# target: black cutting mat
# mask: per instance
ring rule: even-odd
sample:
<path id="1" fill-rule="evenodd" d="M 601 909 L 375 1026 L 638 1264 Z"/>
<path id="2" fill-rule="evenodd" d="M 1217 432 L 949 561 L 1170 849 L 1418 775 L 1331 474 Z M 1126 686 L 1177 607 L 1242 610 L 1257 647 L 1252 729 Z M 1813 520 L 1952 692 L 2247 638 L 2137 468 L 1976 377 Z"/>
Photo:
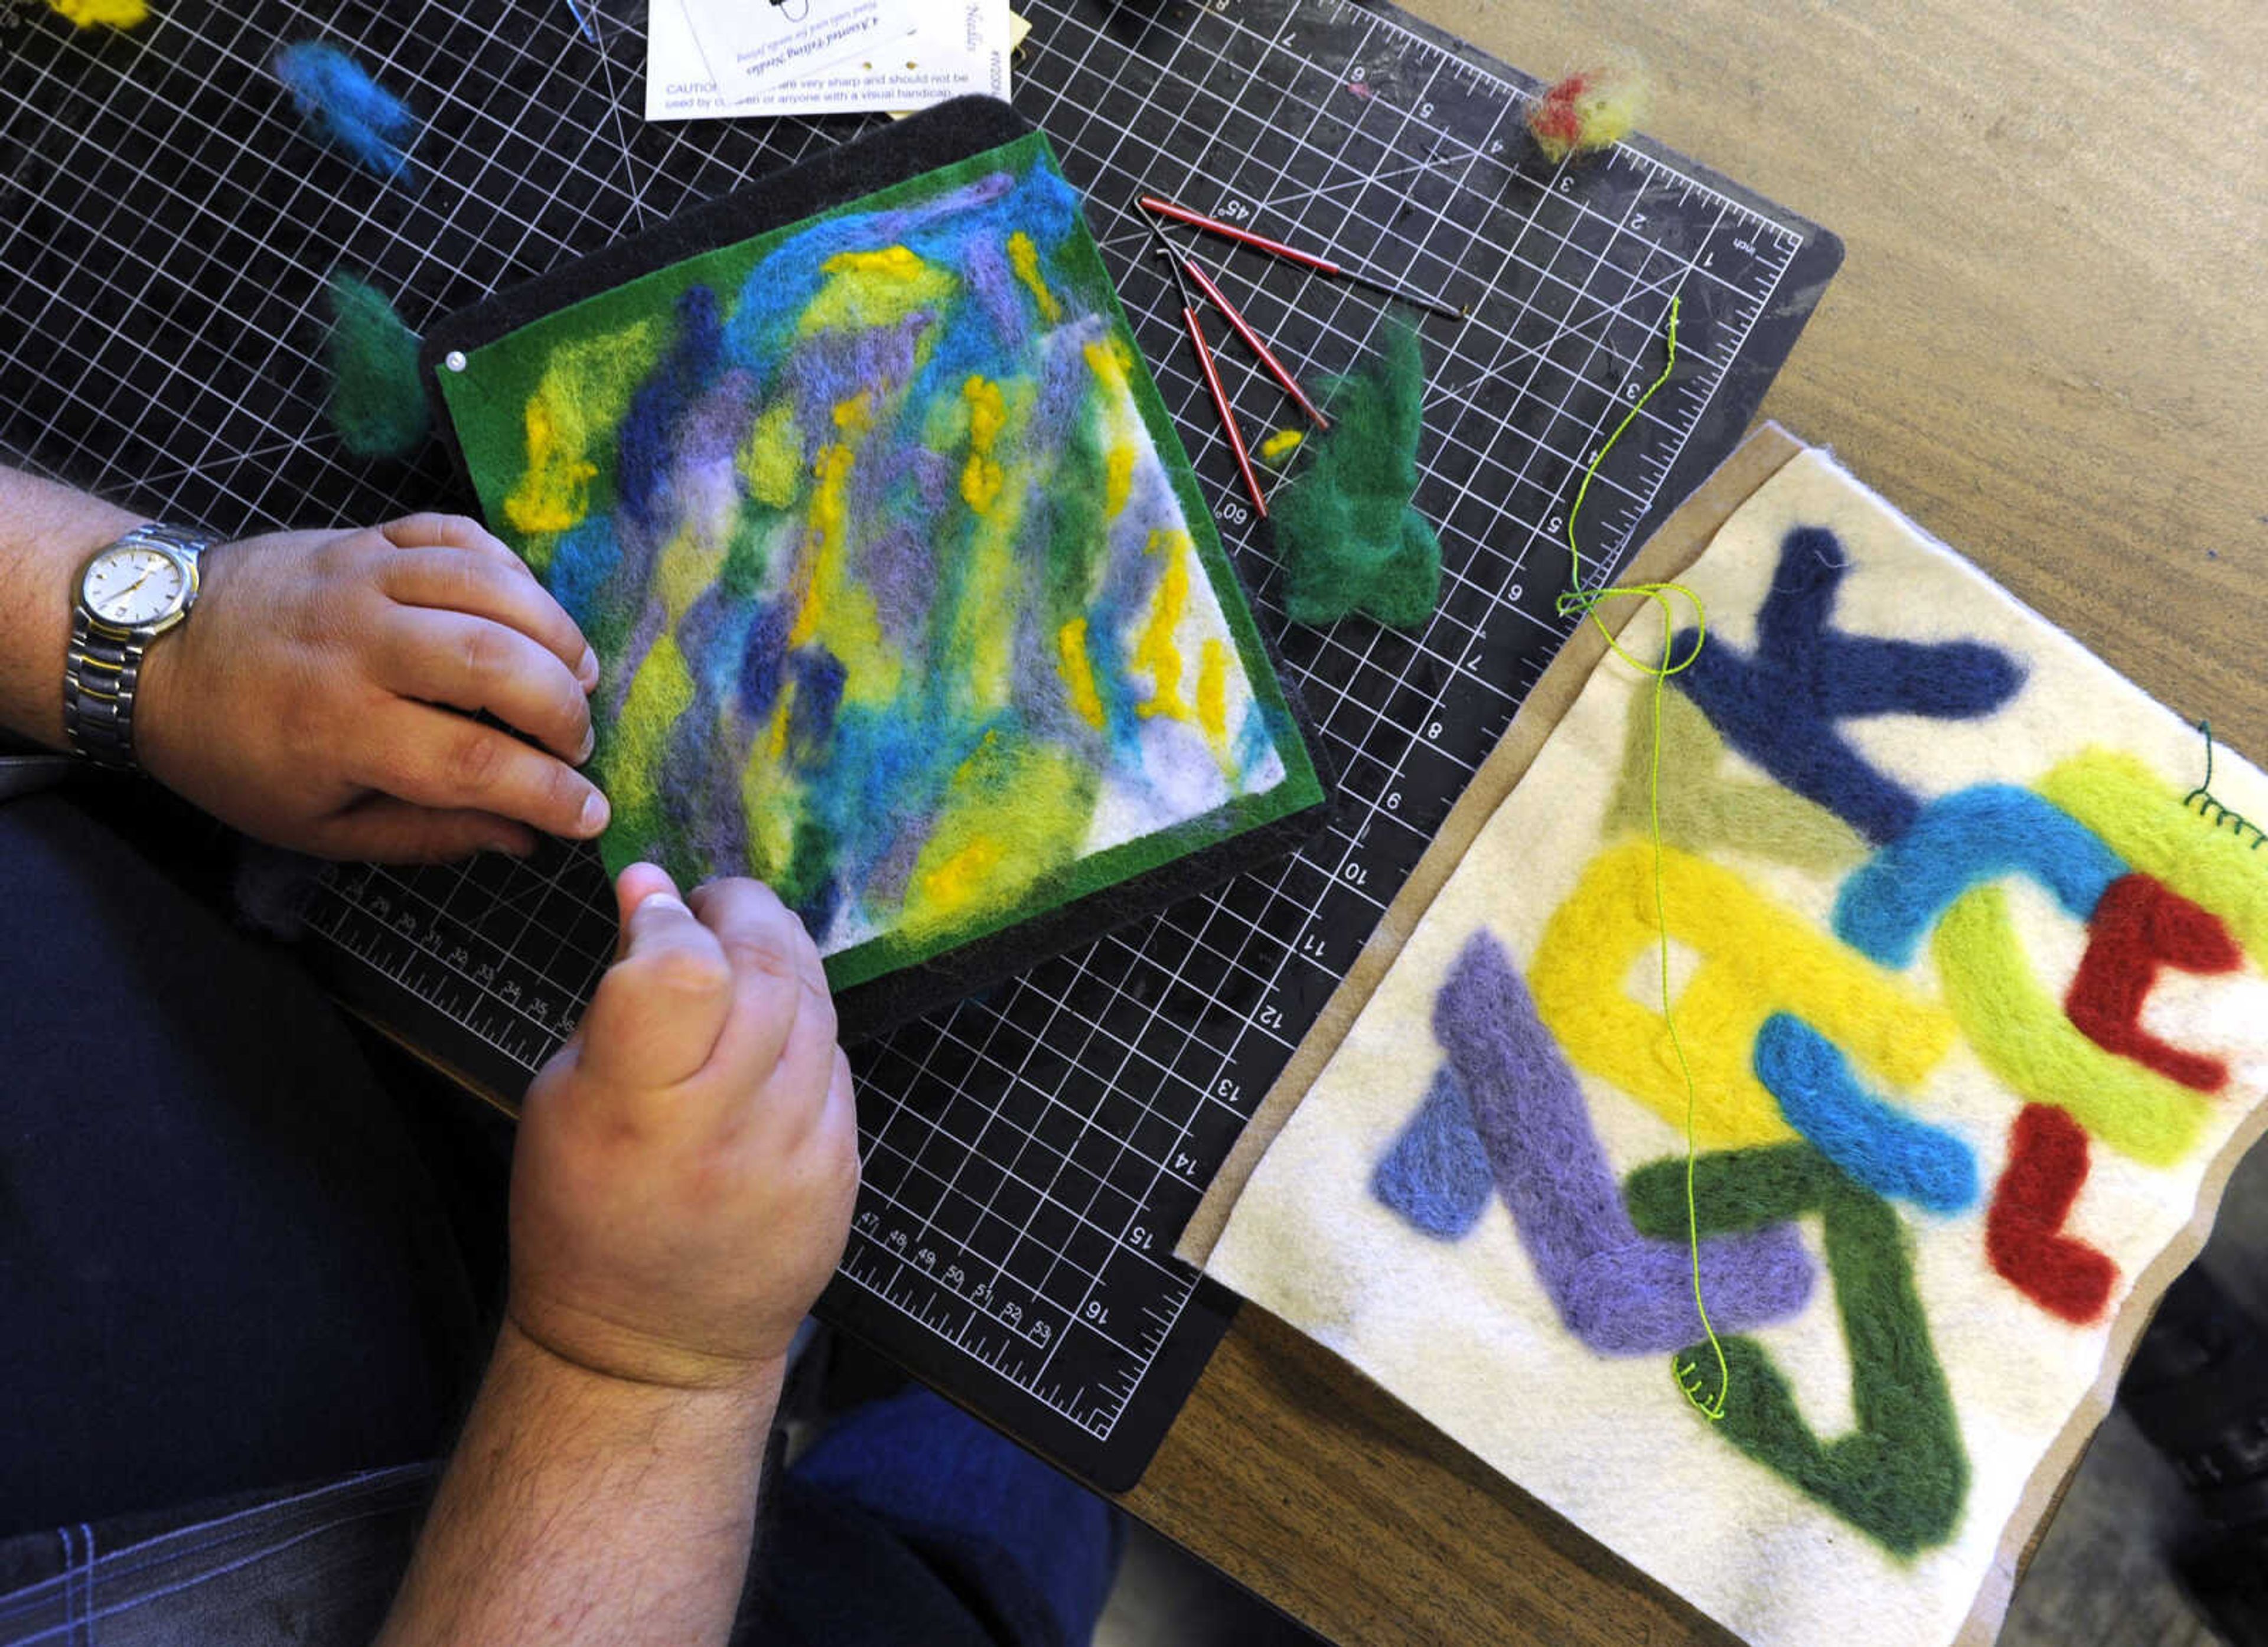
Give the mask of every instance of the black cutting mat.
<path id="1" fill-rule="evenodd" d="M 1107 1486 L 1135 1479 L 1225 1326 L 1223 1300 L 1166 1255 L 1205 1183 L 1557 643 L 1564 515 L 1581 465 L 1656 371 L 1669 297 L 1683 295 L 1681 369 L 1619 447 L 1586 504 L 1586 548 L 1609 567 L 1735 440 L 1841 255 L 1832 237 L 1643 142 L 1575 168 L 1543 166 L 1519 129 L 1531 81 L 1387 8 L 1336 0 L 1209 0 L 1203 5 L 1035 0 L 1015 101 L 1050 134 L 1076 183 L 1236 556 L 1345 781 L 1340 825 L 1300 855 L 891 1036 L 858 1056 L 866 1180 L 845 1266 L 821 1307 L 1031 1445 Z M 0 0 L 0 448 L 149 511 L 232 533 L 327 519 L 364 521 L 460 498 L 438 445 L 414 465 L 355 463 L 321 430 L 320 285 L 341 262 L 369 272 L 416 327 L 864 129 L 870 121 L 645 125 L 637 0 L 598 7 L 594 49 L 564 3 L 173 5 L 136 35 L 76 34 L 43 10 Z M 1264 530 L 1250 518 L 1129 202 L 1149 188 L 1474 305 L 1469 324 L 1426 324 L 1432 355 L 1422 506 L 1442 527 L 1449 582 L 1441 612 L 1415 637 L 1352 620 L 1322 631 L 1284 627 Z M 338 872 L 312 907 L 315 952 L 348 996 L 490 1089 L 514 1093 L 571 1025 L 612 941 L 603 882 L 589 853 L 554 848 L 528 864 Z M 304 141 L 263 64 L 279 40 L 314 35 L 352 45 L 429 120 L 414 187 L 383 186 Z M 1367 348 L 1383 308 L 1364 291 L 1208 248 L 1230 291 L 1303 371 L 1344 369 Z M 1250 428 L 1285 415 L 1271 386 L 1230 354 L 1229 383 Z"/>

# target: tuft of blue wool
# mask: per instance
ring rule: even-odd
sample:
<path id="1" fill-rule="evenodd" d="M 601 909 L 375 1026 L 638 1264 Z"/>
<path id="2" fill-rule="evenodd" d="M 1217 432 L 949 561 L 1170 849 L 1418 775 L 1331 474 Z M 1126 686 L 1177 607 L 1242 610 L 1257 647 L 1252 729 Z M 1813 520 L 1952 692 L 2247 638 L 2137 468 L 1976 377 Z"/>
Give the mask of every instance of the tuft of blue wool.
<path id="1" fill-rule="evenodd" d="M 401 100 L 377 83 L 353 58 L 335 46 L 318 41 L 300 41 L 282 47 L 272 60 L 271 70 L 291 96 L 301 116 L 318 136 L 374 173 L 392 180 L 402 178 L 409 169 L 409 151 L 418 132 L 417 120 Z"/>

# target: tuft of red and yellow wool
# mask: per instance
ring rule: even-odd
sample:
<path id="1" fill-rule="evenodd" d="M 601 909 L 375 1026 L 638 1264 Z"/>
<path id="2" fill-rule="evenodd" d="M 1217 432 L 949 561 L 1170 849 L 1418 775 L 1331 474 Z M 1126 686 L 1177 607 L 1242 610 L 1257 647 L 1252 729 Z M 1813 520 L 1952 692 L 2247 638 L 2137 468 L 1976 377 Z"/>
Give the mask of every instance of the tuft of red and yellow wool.
<path id="1" fill-rule="evenodd" d="M 1544 158 L 1555 165 L 1573 155 L 1598 151 L 1629 136 L 1645 112 L 1651 87 L 1643 69 L 1635 60 L 1624 59 L 1572 73 L 1550 86 L 1530 109 L 1526 124 Z"/>

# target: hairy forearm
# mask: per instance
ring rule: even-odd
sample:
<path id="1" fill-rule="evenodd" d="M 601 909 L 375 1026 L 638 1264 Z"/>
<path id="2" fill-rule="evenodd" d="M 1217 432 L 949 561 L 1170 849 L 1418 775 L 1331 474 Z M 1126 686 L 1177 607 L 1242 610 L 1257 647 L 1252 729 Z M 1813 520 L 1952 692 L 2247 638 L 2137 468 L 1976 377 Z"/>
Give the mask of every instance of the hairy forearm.
<path id="1" fill-rule="evenodd" d="M 91 555 L 142 522 L 142 518 L 75 490 L 0 466 L 0 727 L 56 748 L 64 744 L 62 691 L 74 576 Z"/>
<path id="2" fill-rule="evenodd" d="M 572 1642 L 578 1647 L 688 1647 L 726 1640 L 750 1551 L 762 1456 L 778 1391 L 776 1375 L 733 1390 L 683 1391 L 622 1381 L 560 1359 L 507 1323 L 379 1647 L 431 1647 Z"/>

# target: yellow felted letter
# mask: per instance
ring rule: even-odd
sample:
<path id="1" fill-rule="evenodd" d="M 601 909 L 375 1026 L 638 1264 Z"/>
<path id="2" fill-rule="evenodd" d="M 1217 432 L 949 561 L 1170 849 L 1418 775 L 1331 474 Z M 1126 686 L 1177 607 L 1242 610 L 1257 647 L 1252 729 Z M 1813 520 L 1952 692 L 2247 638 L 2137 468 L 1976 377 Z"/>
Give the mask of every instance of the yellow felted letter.
<path id="1" fill-rule="evenodd" d="M 2038 785 L 2039 792 L 2095 833 L 2117 856 L 2174 892 L 2218 915 L 2256 960 L 2268 960 L 2268 852 L 2202 815 L 2131 754 L 2094 750 L 2058 765 Z"/>
<path id="2" fill-rule="evenodd" d="M 1843 945 L 1765 900 L 1729 871 L 1675 849 L 1662 850 L 1660 891 L 1671 937 L 1699 952 L 1702 962 L 1675 1004 L 1676 1023 L 1698 1099 L 1693 1119 L 1695 1141 L 1709 1149 L 1784 1142 L 1795 1136 L 1752 1069 L 1757 1031 L 1777 1011 L 1799 1017 L 1894 1087 L 1911 1087 L 1926 1077 L 1951 1046 L 1955 1026 L 1947 1014 Z M 1653 845 L 1637 840 L 1601 853 L 1548 923 L 1530 966 L 1529 981 L 1542 1018 L 1575 1064 L 1611 1082 L 1683 1130 L 1690 1096 L 1664 1018 L 1627 994 L 1624 983 L 1635 960 L 1660 944 Z"/>

